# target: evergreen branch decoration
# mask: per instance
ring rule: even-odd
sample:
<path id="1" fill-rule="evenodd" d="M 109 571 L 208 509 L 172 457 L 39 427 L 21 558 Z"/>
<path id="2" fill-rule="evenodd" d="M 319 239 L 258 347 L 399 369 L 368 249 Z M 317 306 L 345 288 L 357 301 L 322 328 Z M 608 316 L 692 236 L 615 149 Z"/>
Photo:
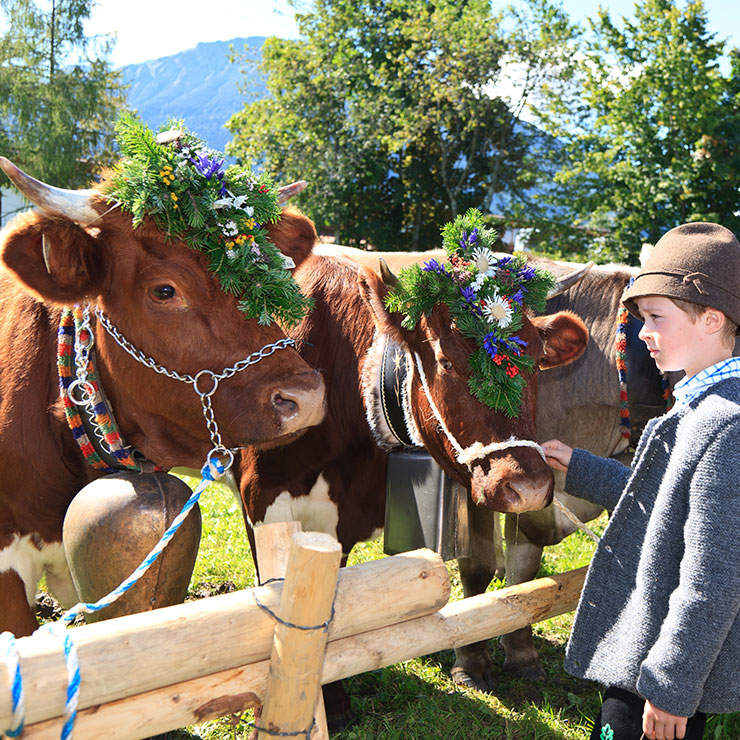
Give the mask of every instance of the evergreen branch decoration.
<path id="1" fill-rule="evenodd" d="M 492 250 L 497 238 L 495 230 L 484 227 L 482 214 L 475 208 L 442 227 L 442 242 L 447 258 L 443 263 L 432 258 L 421 266 L 414 265 L 401 271 L 398 285 L 390 291 L 386 299 L 386 305 L 390 311 L 405 314 L 401 325 L 412 330 L 423 315 L 429 315 L 436 305 L 445 304 L 458 331 L 475 342 L 477 348 L 469 358 L 470 373 L 469 386 L 472 393 L 480 402 L 514 418 L 520 410 L 522 393 L 526 385 L 525 375 L 534 371 L 534 361 L 525 351 L 527 343 L 515 334 L 522 326 L 525 311 L 544 311 L 547 294 L 555 286 L 555 277 L 547 271 L 527 265 L 525 258 L 518 255 L 499 257 Z"/>
<path id="2" fill-rule="evenodd" d="M 224 161 L 219 152 L 210 149 L 180 121 L 169 121 L 157 135 L 144 123 L 131 114 L 123 113 L 115 126 L 122 157 L 103 189 L 110 202 L 115 202 L 132 214 L 135 229 L 149 215 L 169 237 L 183 240 L 190 248 L 207 254 L 209 267 L 219 281 L 222 290 L 237 297 L 240 311 L 266 325 L 276 321 L 288 327 L 299 322 L 311 306 L 288 271 L 293 265 L 269 239 L 265 224 L 277 222 L 281 212 L 277 197 L 277 189 L 266 175 L 255 175 L 249 170 L 235 165 L 224 169 Z"/>

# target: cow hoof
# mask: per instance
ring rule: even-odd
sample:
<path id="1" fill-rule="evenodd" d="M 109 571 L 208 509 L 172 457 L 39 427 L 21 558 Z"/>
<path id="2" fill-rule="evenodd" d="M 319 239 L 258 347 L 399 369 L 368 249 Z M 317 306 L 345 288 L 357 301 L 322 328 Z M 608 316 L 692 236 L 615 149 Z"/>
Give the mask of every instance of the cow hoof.
<path id="1" fill-rule="evenodd" d="M 327 728 L 330 734 L 341 732 L 349 728 L 353 723 L 354 725 L 355 717 L 351 711 L 347 711 L 339 714 L 327 714 Z"/>
<path id="2" fill-rule="evenodd" d="M 522 666 L 511 668 L 504 666 L 505 670 L 513 675 L 513 676 L 534 682 L 539 681 L 546 681 L 547 675 L 541 665 L 522 665 Z"/>
<path id="3" fill-rule="evenodd" d="M 452 678 L 455 684 L 463 687 L 477 690 L 482 692 L 489 693 L 494 690 L 496 683 L 492 671 L 486 671 L 481 674 L 476 674 L 468 673 L 463 667 L 457 666 L 452 668 L 451 673 Z"/>

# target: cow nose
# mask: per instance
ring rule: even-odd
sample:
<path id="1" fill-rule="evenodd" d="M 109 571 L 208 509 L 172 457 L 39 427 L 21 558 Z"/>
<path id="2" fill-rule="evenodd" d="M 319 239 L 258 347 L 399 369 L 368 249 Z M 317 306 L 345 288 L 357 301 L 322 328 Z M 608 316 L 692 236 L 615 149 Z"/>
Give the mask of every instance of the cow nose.
<path id="1" fill-rule="evenodd" d="M 554 487 L 554 483 L 552 477 L 523 478 L 509 481 L 504 485 L 503 497 L 507 504 L 506 512 L 521 513 L 528 511 L 541 509 L 548 505 L 552 502 Z"/>
<path id="2" fill-rule="evenodd" d="M 318 425 L 323 419 L 325 411 L 323 380 L 319 377 L 318 387 L 310 389 L 286 388 L 281 388 L 274 391 L 271 396 L 271 403 L 275 412 L 283 434 L 287 434 L 308 427 Z"/>

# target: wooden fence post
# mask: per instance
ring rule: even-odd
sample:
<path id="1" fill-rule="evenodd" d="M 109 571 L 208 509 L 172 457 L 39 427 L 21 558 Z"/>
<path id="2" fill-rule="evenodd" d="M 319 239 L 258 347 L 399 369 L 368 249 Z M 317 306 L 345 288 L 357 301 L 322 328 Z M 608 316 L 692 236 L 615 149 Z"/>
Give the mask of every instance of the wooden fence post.
<path id="1" fill-rule="evenodd" d="M 341 556 L 341 546 L 333 537 L 319 533 L 294 533 L 291 541 L 287 567 L 284 563 L 285 547 L 279 542 L 301 526 L 296 523 L 285 523 L 279 526 L 264 525 L 255 530 L 261 582 L 277 577 L 282 569 L 286 579 L 278 615 L 282 621 L 296 625 L 315 626 L 330 620 Z M 279 622 L 276 626 L 268 680 L 259 725 L 273 731 L 296 732 L 307 729 L 313 725 L 312 740 L 328 740 L 325 711 L 320 691 L 322 668 L 328 630 L 320 629 L 302 630 Z M 259 731 L 258 737 L 263 740 L 271 736 Z"/>

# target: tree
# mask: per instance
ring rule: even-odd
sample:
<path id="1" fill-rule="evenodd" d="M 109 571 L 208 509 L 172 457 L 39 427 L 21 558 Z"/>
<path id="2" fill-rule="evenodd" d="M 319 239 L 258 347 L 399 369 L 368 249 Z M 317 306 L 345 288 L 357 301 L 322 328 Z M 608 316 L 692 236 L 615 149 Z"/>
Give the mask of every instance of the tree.
<path id="1" fill-rule="evenodd" d="M 228 150 L 238 157 L 260 163 L 281 180 L 304 177 L 312 182 L 307 209 L 317 224 L 332 227 L 338 239 L 353 244 L 365 239 L 380 248 L 429 248 L 438 242 L 440 225 L 473 206 L 487 211 L 493 193 L 519 189 L 529 176 L 522 164 L 528 150 L 528 129 L 518 125 L 519 113 L 493 89 L 501 77 L 501 63 L 514 44 L 504 33 L 502 14 L 493 14 L 488 0 L 376 0 L 371 1 L 317 0 L 312 12 L 297 15 L 304 42 L 268 39 L 263 48 L 261 68 L 266 77 L 269 97 L 249 103 L 228 122 L 234 139 Z"/>
<path id="2" fill-rule="evenodd" d="M 544 194 L 543 200 L 553 208 L 564 236 L 571 236 L 571 246 L 583 246 L 598 258 L 636 261 L 643 242 L 653 243 L 669 228 L 688 221 L 706 220 L 720 222 L 732 229 L 737 229 L 739 203 L 736 175 L 740 166 L 737 126 L 738 120 L 737 55 L 733 75 L 725 79 L 718 65 L 725 46 L 707 31 L 707 16 L 701 0 L 691 1 L 681 10 L 673 0 L 644 0 L 635 6 L 635 17 L 618 27 L 603 9 L 591 23 L 593 38 L 586 44 L 579 64 L 574 97 L 551 97 L 545 109 L 548 130 L 563 142 L 566 163 L 556 176 L 556 187 Z"/>
<path id="3" fill-rule="evenodd" d="M 94 0 L 50 0 L 42 5 L 32 0 L 0 0 L 1 7 L 8 27 L 0 40 L 0 141 L 4 154 L 38 178 L 58 186 L 73 188 L 86 186 L 93 175 L 112 160 L 113 128 L 117 113 L 124 103 L 120 73 L 111 71 L 109 61 L 110 41 L 104 39 L 99 42 L 84 36 L 83 21 L 89 17 Z"/>

